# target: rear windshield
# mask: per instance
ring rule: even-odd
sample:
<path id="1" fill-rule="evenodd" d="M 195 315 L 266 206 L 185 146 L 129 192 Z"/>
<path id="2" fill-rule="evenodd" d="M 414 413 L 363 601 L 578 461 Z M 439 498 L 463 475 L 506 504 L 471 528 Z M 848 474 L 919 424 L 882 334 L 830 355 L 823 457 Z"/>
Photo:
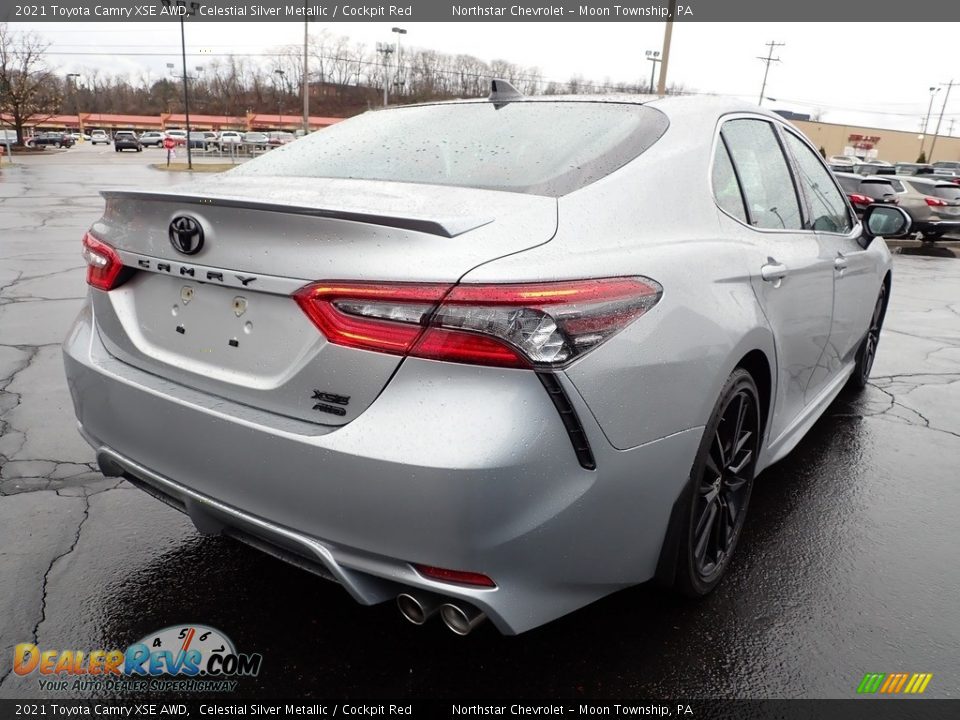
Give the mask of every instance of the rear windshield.
<path id="1" fill-rule="evenodd" d="M 936 197 L 952 201 L 960 200 L 960 187 L 953 185 L 938 185 L 933 189 L 933 193 Z"/>
<path id="2" fill-rule="evenodd" d="M 865 180 L 860 184 L 860 192 L 869 197 L 875 199 L 880 199 L 886 196 L 895 194 L 895 191 L 891 183 L 885 181 Z"/>
<path id="3" fill-rule="evenodd" d="M 602 178 L 641 154 L 661 137 L 669 124 L 661 112 L 641 105 L 582 102 L 513 102 L 504 104 L 472 103 L 411 107 L 369 112 L 312 134 L 238 167 L 234 174 L 251 175 L 367 179 L 481 188 L 561 197 Z"/>
<path id="4" fill-rule="evenodd" d="M 857 192 L 860 184 L 860 179 L 843 176 L 836 176 L 842 188 L 846 192 Z"/>

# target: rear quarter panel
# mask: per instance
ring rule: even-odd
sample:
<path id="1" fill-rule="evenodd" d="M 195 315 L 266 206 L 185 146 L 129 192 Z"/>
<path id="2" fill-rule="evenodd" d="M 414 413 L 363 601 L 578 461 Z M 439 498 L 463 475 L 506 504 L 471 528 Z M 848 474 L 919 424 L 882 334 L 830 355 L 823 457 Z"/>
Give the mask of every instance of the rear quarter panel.
<path id="1" fill-rule="evenodd" d="M 770 359 L 775 358 L 772 335 L 752 291 L 745 244 L 723 237 L 711 192 L 709 171 L 716 116 L 700 117 L 674 115 L 665 137 L 635 161 L 584 189 L 559 199 L 558 233 L 550 244 L 478 267 L 464 278 L 464 282 L 502 282 L 638 275 L 648 276 L 663 285 L 663 296 L 655 308 L 565 370 L 613 446 L 624 450 L 706 423 L 727 376 L 746 353 L 758 348 Z"/>

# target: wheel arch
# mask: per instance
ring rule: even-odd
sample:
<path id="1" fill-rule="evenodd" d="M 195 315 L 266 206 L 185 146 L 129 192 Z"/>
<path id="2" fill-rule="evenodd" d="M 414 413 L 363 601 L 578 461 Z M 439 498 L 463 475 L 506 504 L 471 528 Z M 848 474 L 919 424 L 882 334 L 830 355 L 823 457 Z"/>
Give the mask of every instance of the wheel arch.
<path id="1" fill-rule="evenodd" d="M 774 377 L 775 367 L 773 337 L 767 328 L 757 328 L 731 355 L 731 359 L 720 381 L 720 386 L 709 401 L 708 417 L 724 385 L 732 373 L 741 368 L 749 372 L 757 387 L 760 402 L 762 435 L 760 447 L 764 446 L 769 420 L 774 408 L 775 386 Z M 672 507 L 654 578 L 656 584 L 665 587 L 673 587 L 675 579 L 683 530 L 684 509 L 692 491 L 691 477 L 687 481 Z"/>

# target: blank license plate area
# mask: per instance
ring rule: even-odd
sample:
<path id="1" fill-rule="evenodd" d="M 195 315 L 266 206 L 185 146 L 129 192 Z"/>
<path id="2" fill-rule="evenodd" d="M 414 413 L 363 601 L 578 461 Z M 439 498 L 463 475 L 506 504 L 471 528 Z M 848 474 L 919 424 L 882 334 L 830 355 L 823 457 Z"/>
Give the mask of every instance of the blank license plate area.
<path id="1" fill-rule="evenodd" d="M 142 273 L 132 281 L 135 312 L 146 350 L 157 358 L 196 372 L 210 372 L 215 376 L 227 371 L 251 374 L 261 378 L 283 374 L 299 363 L 310 349 L 324 341 L 290 297 L 255 292 L 247 289 L 220 286 L 152 273 Z"/>

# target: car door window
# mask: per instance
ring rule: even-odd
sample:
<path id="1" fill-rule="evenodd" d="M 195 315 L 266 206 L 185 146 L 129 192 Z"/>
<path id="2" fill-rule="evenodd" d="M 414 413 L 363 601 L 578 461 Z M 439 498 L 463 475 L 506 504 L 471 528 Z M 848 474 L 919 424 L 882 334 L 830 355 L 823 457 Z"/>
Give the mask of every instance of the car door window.
<path id="1" fill-rule="evenodd" d="M 743 198 L 728 152 L 722 139 L 720 139 L 717 144 L 712 173 L 712 183 L 713 191 L 717 204 L 725 211 L 744 223 L 748 222 L 745 210 Z"/>
<path id="2" fill-rule="evenodd" d="M 749 222 L 754 227 L 770 229 L 802 229 L 802 219 L 795 187 L 783 152 L 771 123 L 762 120 L 736 119 L 725 123 L 721 133 L 726 142 L 730 155 L 743 189 Z"/>
<path id="3" fill-rule="evenodd" d="M 852 230 L 852 224 L 845 200 L 819 158 L 807 145 L 791 132 L 784 132 L 787 147 L 796 161 L 797 178 L 802 192 L 806 199 L 809 213 L 809 225 L 813 230 L 846 234 Z"/>

